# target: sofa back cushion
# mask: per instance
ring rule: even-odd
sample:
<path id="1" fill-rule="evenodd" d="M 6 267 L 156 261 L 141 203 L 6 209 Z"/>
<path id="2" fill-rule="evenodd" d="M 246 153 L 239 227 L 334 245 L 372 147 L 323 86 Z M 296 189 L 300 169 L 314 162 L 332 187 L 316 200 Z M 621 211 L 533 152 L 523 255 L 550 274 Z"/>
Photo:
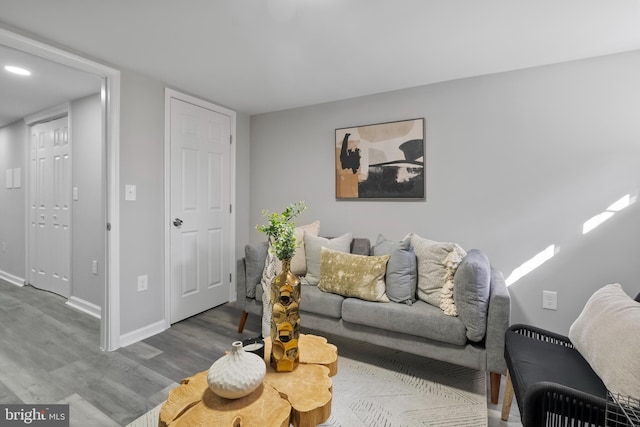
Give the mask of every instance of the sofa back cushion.
<path id="1" fill-rule="evenodd" d="M 350 248 L 350 253 L 360 255 L 371 255 L 371 243 L 368 238 L 354 237 L 352 240 Z"/>
<path id="2" fill-rule="evenodd" d="M 491 269 L 488 258 L 481 250 L 471 249 L 459 264 L 454 277 L 454 286 L 453 290 L 454 300 L 460 317 L 466 328 L 466 334 L 468 339 L 475 342 L 481 341 L 485 336 L 487 324 L 487 317 L 490 291 Z"/>

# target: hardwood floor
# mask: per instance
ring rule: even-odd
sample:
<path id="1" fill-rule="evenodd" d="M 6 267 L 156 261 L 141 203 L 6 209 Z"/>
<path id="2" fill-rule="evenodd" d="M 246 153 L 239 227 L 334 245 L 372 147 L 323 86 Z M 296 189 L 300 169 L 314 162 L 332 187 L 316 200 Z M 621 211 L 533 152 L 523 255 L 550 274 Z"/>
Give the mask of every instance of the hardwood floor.
<path id="1" fill-rule="evenodd" d="M 242 334 L 236 333 L 239 311 L 231 304 L 226 304 L 175 324 L 162 333 L 113 352 L 102 352 L 99 347 L 100 320 L 66 306 L 62 297 L 27 286 L 19 287 L 0 280 L 0 403 L 70 403 L 71 426 L 98 427 L 124 426 L 165 400 L 168 392 L 184 378 L 206 369 L 229 348 L 232 341 L 260 335 L 260 321 L 259 316 L 250 316 Z M 489 404 L 489 426 L 520 426 L 515 400 L 509 424 L 500 421 L 500 405 Z"/>

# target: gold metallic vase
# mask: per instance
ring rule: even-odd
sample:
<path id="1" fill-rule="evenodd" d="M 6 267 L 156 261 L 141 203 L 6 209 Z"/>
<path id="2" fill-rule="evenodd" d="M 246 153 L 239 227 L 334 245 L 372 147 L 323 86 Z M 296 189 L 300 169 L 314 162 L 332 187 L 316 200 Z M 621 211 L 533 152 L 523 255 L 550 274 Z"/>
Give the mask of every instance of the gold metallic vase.
<path id="1" fill-rule="evenodd" d="M 272 317 L 270 334 L 272 343 L 271 356 L 271 366 L 278 372 L 285 372 L 292 371 L 299 365 L 299 356 L 298 343 L 300 332 L 299 304 L 300 300 L 300 279 L 290 271 L 290 259 L 282 260 L 282 273 L 278 275 L 272 280 L 271 287 Z"/>

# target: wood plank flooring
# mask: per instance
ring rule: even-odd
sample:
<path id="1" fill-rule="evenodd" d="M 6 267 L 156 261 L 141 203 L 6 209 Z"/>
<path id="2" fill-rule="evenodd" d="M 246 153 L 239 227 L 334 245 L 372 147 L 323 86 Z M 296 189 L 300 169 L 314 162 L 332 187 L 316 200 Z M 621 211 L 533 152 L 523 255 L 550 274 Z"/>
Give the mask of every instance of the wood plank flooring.
<path id="1" fill-rule="evenodd" d="M 206 369 L 229 348 L 232 341 L 260 335 L 260 321 L 259 316 L 249 316 L 243 335 L 236 332 L 240 312 L 231 304 L 226 304 L 175 324 L 162 333 L 113 352 L 102 352 L 99 347 L 100 320 L 66 306 L 64 298 L 28 286 L 19 287 L 0 280 L 0 403 L 70 403 L 71 426 L 111 427 L 124 426 L 165 400 L 168 392 L 184 378 Z M 505 423 L 500 420 L 500 406 L 489 403 L 489 426 L 521 426 L 515 400 L 510 416 L 513 422 Z"/>

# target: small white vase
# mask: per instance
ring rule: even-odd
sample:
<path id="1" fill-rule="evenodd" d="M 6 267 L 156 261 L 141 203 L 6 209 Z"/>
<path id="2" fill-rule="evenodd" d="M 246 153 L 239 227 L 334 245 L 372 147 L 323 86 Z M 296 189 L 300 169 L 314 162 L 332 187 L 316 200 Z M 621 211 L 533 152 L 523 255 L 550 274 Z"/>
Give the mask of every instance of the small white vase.
<path id="1" fill-rule="evenodd" d="M 241 341 L 236 341 L 232 343 L 232 351 L 213 363 L 208 372 L 208 381 L 209 387 L 215 394 L 228 399 L 237 399 L 246 396 L 255 390 L 262 382 L 266 372 L 266 365 L 263 359 L 255 354 L 244 351 Z"/>

